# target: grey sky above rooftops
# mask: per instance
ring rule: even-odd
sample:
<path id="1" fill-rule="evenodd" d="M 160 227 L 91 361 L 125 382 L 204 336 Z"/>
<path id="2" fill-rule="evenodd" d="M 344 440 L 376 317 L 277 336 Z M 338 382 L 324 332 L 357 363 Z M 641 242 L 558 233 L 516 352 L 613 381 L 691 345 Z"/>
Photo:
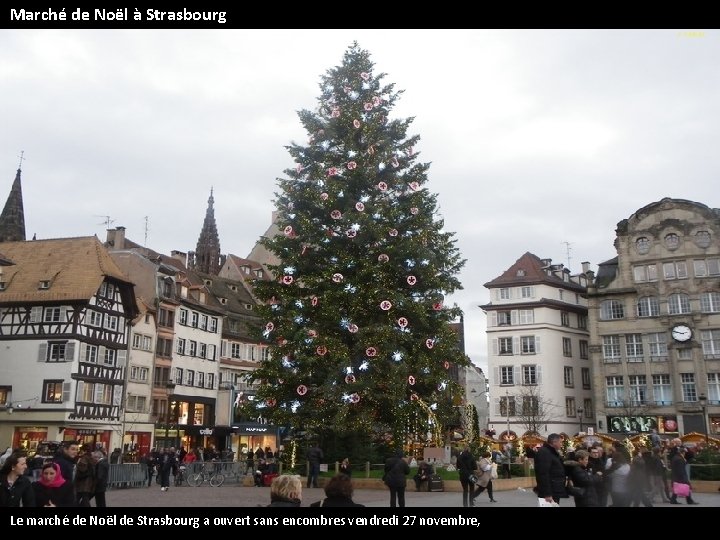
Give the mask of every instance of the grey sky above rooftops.
<path id="1" fill-rule="evenodd" d="M 292 164 L 284 145 L 308 140 L 295 111 L 315 108 L 321 73 L 341 63 L 343 53 L 354 40 L 371 52 L 376 70 L 405 92 L 394 110 L 394 117 L 416 117 L 408 134 L 420 134 L 420 159 L 431 163 L 428 188 L 438 194 L 439 212 L 468 262 L 461 276 L 465 289 L 448 299 L 465 309 L 466 351 L 477 365 L 486 368 L 485 318 L 478 306 L 490 300 L 482 284 L 498 276 L 527 251 L 567 266 L 569 241 L 571 271 L 579 273 L 582 260 L 596 264 L 614 256 L 613 240 L 616 223 L 647 204 L 665 197 L 685 198 L 718 208 L 717 188 L 720 165 L 720 31 L 632 30 L 273 30 L 0 30 L 0 198 L 7 197 L 23 150 L 23 188 L 27 237 L 105 236 L 105 215 L 137 242 L 144 243 L 146 215 L 149 219 L 147 246 L 161 252 L 194 250 L 212 186 L 222 251 L 245 257 L 269 224 L 277 178 Z"/>

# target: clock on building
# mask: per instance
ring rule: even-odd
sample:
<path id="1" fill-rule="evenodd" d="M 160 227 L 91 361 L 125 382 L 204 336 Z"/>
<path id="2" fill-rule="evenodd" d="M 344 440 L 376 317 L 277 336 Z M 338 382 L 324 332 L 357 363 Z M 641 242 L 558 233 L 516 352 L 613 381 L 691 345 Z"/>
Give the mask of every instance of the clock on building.
<path id="1" fill-rule="evenodd" d="M 689 341 L 692 337 L 692 331 L 690 327 L 682 324 L 679 324 L 672 327 L 671 334 L 674 340 L 678 342 L 685 342 Z"/>

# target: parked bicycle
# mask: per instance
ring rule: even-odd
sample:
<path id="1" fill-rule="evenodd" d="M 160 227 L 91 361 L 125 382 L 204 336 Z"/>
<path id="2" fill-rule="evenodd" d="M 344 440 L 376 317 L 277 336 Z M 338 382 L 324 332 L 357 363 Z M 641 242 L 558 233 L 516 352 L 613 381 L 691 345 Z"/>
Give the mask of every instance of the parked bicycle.
<path id="1" fill-rule="evenodd" d="M 214 463 L 207 463 L 201 470 L 195 473 L 192 473 L 187 476 L 187 484 L 193 487 L 198 487 L 207 480 L 212 487 L 219 487 L 224 483 L 225 477 L 215 465 Z"/>

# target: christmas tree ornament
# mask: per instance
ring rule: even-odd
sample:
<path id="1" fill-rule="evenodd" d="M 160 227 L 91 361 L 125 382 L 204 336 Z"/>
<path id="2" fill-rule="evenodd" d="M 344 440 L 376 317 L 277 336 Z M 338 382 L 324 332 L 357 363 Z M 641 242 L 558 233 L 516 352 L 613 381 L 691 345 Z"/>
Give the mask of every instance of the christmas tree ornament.
<path id="1" fill-rule="evenodd" d="M 293 233 L 293 227 L 289 225 L 284 228 L 284 234 L 287 236 L 291 236 Z"/>
<path id="2" fill-rule="evenodd" d="M 355 230 L 351 229 L 348 229 L 345 234 L 349 238 L 354 238 L 357 236 L 357 232 Z"/>
<path id="3" fill-rule="evenodd" d="M 377 354 L 377 349 L 374 347 L 368 347 L 365 352 L 366 356 L 371 357 L 375 357 Z"/>
<path id="4" fill-rule="evenodd" d="M 413 215 L 417 215 L 419 211 L 419 209 L 417 207 L 411 207 L 410 212 Z"/>
<path id="5" fill-rule="evenodd" d="M 339 173 L 339 169 L 335 167 L 330 167 L 328 170 L 328 176 L 337 176 Z"/>
<path id="6" fill-rule="evenodd" d="M 428 349 L 432 349 L 434 347 L 435 341 L 432 339 L 426 339 L 425 344 Z"/>
<path id="7" fill-rule="evenodd" d="M 408 322 L 407 318 L 403 317 L 400 317 L 397 322 L 398 324 L 401 328 L 405 328 L 408 326 Z"/>
<path id="8" fill-rule="evenodd" d="M 342 214 L 338 209 L 331 211 L 330 215 L 332 219 L 337 220 L 341 218 L 342 216 Z"/>
<path id="9" fill-rule="evenodd" d="M 398 230 L 393 228 L 394 229 L 390 229 L 388 233 L 390 237 L 397 237 L 398 235 Z"/>
<path id="10" fill-rule="evenodd" d="M 355 376 L 351 374 L 347 374 L 345 378 L 345 382 L 348 384 L 352 384 L 356 382 Z"/>
<path id="11" fill-rule="evenodd" d="M 360 76 L 364 81 L 368 81 L 370 78 L 370 74 L 367 72 L 361 72 Z"/>
<path id="12" fill-rule="evenodd" d="M 294 280 L 293 276 L 289 275 L 285 275 L 282 279 L 283 284 L 287 285 L 291 285 L 294 281 Z"/>
<path id="13" fill-rule="evenodd" d="M 385 300 L 380 303 L 380 307 L 383 311 L 387 311 L 391 309 L 392 308 L 392 304 L 390 301 L 386 300 Z"/>
<path id="14" fill-rule="evenodd" d="M 413 385 L 415 385 L 416 381 L 415 377 L 411 375 L 409 376 L 408 377 L 408 384 Z"/>
<path id="15" fill-rule="evenodd" d="M 343 275 L 339 273 L 334 273 L 332 276 L 332 281 L 336 283 L 341 283 L 344 279 Z"/>
<path id="16" fill-rule="evenodd" d="M 385 263 L 389 261 L 389 257 L 387 254 L 383 253 L 379 255 L 378 256 L 378 261 L 381 263 Z"/>
<path id="17" fill-rule="evenodd" d="M 355 324 L 350 324 L 348 327 L 348 331 L 351 333 L 357 333 L 359 329 L 357 325 Z"/>
<path id="18" fill-rule="evenodd" d="M 365 207 L 365 205 L 361 202 L 357 202 L 355 205 L 356 210 L 360 212 L 364 211 Z"/>
<path id="19" fill-rule="evenodd" d="M 357 168 L 357 164 L 355 161 L 351 161 L 347 163 L 347 169 L 349 170 L 353 170 Z"/>
<path id="20" fill-rule="evenodd" d="M 353 126 L 357 129 L 361 127 L 361 123 L 358 119 L 354 119 L 356 120 L 353 120 Z"/>
<path id="21" fill-rule="evenodd" d="M 319 356 L 324 356 L 327 352 L 327 347 L 322 345 L 316 348 L 316 351 Z"/>
<path id="22" fill-rule="evenodd" d="M 326 201 L 327 200 L 329 196 L 328 193 L 323 192 L 323 193 L 320 194 L 320 199 L 324 201 Z"/>
<path id="23" fill-rule="evenodd" d="M 304 385 L 299 385 L 296 390 L 297 394 L 301 396 L 303 396 L 307 394 L 308 390 L 308 388 Z"/>
<path id="24" fill-rule="evenodd" d="M 388 184 L 382 181 L 378 183 L 377 186 L 379 190 L 384 192 L 385 191 L 388 189 Z"/>
<path id="25" fill-rule="evenodd" d="M 354 404 L 355 404 L 359 403 L 361 398 L 360 398 L 359 394 L 355 393 L 352 393 L 350 397 L 350 402 Z"/>
<path id="26" fill-rule="evenodd" d="M 268 332 L 272 332 L 274 329 L 274 323 L 272 322 L 268 322 L 265 327 L 266 331 Z"/>
<path id="27" fill-rule="evenodd" d="M 410 286 L 414 286 L 417 282 L 417 278 L 413 275 L 409 275 L 406 279 L 407 282 Z"/>

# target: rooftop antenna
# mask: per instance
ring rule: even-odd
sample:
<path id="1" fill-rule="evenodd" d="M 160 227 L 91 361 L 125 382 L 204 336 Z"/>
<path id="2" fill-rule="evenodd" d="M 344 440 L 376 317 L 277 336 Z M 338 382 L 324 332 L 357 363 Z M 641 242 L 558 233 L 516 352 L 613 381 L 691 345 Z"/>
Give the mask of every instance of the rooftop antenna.
<path id="1" fill-rule="evenodd" d="M 20 155 L 19 158 L 19 164 L 18 169 L 21 170 L 22 168 L 22 163 L 24 159 L 25 161 L 24 154 L 24 150 L 22 150 Z"/>
<path id="2" fill-rule="evenodd" d="M 105 224 L 107 230 L 108 229 L 109 229 L 111 224 L 115 222 L 115 220 L 110 218 L 112 217 L 108 215 L 95 215 L 95 217 L 100 217 L 105 218 L 105 221 L 98 224 Z"/>
<path id="3" fill-rule="evenodd" d="M 566 248 L 567 266 L 568 269 L 570 269 L 571 261 L 571 252 L 572 248 L 571 247 L 571 243 L 567 241 L 563 241 L 562 244 L 565 244 Z"/>
<path id="4" fill-rule="evenodd" d="M 146 247 L 147 245 L 147 240 L 149 229 L 149 216 L 145 216 L 144 219 L 145 223 L 144 228 L 144 242 L 143 246 Z"/>

